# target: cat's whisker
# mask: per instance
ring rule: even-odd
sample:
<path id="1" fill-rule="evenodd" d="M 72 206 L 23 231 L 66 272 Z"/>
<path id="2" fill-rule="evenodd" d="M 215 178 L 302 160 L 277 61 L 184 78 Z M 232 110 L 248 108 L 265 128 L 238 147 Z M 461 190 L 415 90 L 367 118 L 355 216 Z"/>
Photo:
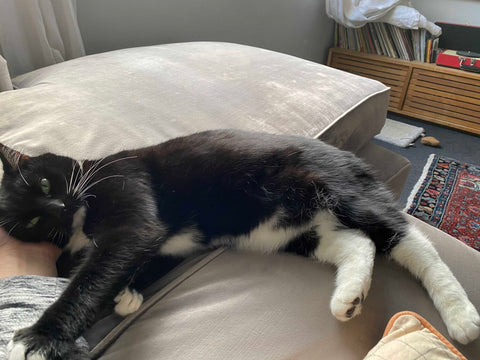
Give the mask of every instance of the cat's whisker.
<path id="1" fill-rule="evenodd" d="M 72 193 L 73 195 L 75 192 L 75 190 L 78 185 L 77 184 L 81 181 L 84 176 L 83 167 L 83 163 L 82 161 L 78 161 L 74 163 L 74 168 L 78 167 L 78 169 L 76 173 L 75 178 L 72 185 Z M 75 186 L 75 188 L 73 188 L 74 184 Z"/>
<path id="2" fill-rule="evenodd" d="M 72 160 L 72 169 L 70 181 L 69 186 L 67 192 L 70 195 L 74 195 L 79 182 L 83 179 L 84 175 L 83 170 L 83 161 L 78 161 Z"/>
<path id="3" fill-rule="evenodd" d="M 73 186 L 73 180 L 75 173 L 75 169 L 76 165 L 74 160 L 72 160 L 72 170 L 68 187 L 67 192 L 69 194 L 70 194 Z"/>
<path id="4" fill-rule="evenodd" d="M 0 227 L 2 227 L 7 224 L 13 221 L 12 219 L 5 219 L 1 221 L 0 222 Z"/>
<path id="5" fill-rule="evenodd" d="M 18 171 L 20 175 L 20 176 L 24 182 L 29 188 L 30 186 L 29 184 L 23 175 L 21 171 L 20 166 L 18 166 Z"/>
<path id="6" fill-rule="evenodd" d="M 96 195 L 90 194 L 84 194 L 86 195 L 79 196 L 78 199 L 82 201 L 85 201 L 87 198 L 91 197 L 96 198 Z"/>
<path id="7" fill-rule="evenodd" d="M 117 162 L 130 159 L 137 158 L 137 156 L 129 156 L 113 160 L 99 167 L 100 163 L 106 158 L 99 159 L 85 174 L 85 178 L 81 180 L 74 190 L 74 194 L 78 194 L 78 197 L 82 196 L 93 184 L 88 184 L 98 172 L 108 166 Z M 103 179 L 99 180 L 103 182 Z M 98 182 L 94 183 L 95 184 Z"/>
<path id="8" fill-rule="evenodd" d="M 95 174 L 98 167 L 105 158 L 101 158 L 100 160 L 94 161 L 93 165 L 85 172 L 79 182 L 77 183 L 75 188 L 73 192 L 74 194 L 80 192 L 81 192 L 82 187 L 86 185 Z"/>
<path id="9" fill-rule="evenodd" d="M 8 234 L 10 237 L 10 235 L 13 231 L 19 224 L 21 222 L 16 222 L 14 226 L 9 230 Z"/>
<path id="10" fill-rule="evenodd" d="M 130 157 L 125 157 L 113 160 L 105 164 L 100 167 L 96 168 L 89 177 L 88 181 L 89 180 L 94 176 L 94 175 L 107 166 L 108 166 L 119 161 L 127 160 L 130 159 L 137 158 L 137 156 L 128 156 Z M 98 162 L 98 164 L 105 159 L 105 157 Z"/>
<path id="11" fill-rule="evenodd" d="M 52 243 L 53 244 L 57 246 L 58 246 L 58 242 L 57 238 L 58 234 L 58 230 L 57 229 L 52 237 L 51 241 Z"/>
<path id="12" fill-rule="evenodd" d="M 66 190 L 66 194 L 70 193 L 69 192 L 68 190 L 69 190 L 68 188 L 69 186 L 67 178 L 66 179 L 65 175 L 63 175 L 64 181 L 65 179 Z"/>
<path id="13" fill-rule="evenodd" d="M 56 229 L 54 234 L 52 238 L 53 239 L 53 243 L 58 246 L 59 243 L 57 242 L 57 238 L 59 234 L 59 230 L 57 229 Z"/>
<path id="14" fill-rule="evenodd" d="M 86 191 L 87 191 L 94 186 L 103 181 L 108 179 L 113 178 L 124 177 L 124 175 L 111 175 L 100 179 L 100 180 L 95 181 L 94 183 L 90 184 L 84 189 L 82 191 L 79 195 L 80 197 L 84 195 Z"/>
<path id="15" fill-rule="evenodd" d="M 47 236 L 47 238 L 52 238 L 53 240 L 53 236 L 51 236 L 55 229 L 55 227 L 52 227 L 52 228 L 49 232 Z"/>

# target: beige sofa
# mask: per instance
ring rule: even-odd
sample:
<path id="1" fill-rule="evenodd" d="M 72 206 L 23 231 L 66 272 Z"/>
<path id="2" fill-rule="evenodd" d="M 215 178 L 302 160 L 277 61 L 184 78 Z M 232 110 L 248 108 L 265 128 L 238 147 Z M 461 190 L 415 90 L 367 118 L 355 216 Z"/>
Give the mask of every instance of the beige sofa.
<path id="1" fill-rule="evenodd" d="M 356 153 L 377 169 L 378 176 L 398 195 L 401 191 L 410 166 L 406 159 L 370 142 L 384 124 L 390 90 L 380 83 L 298 58 L 256 48 L 228 43 L 195 42 L 127 49 L 84 57 L 38 70 L 12 79 L 16 90 L 0 93 L 0 142 L 33 155 L 49 151 L 77 158 L 96 158 L 125 149 L 150 145 L 177 136 L 212 128 L 233 128 L 300 135 L 317 138 Z M 334 269 L 296 256 L 281 254 L 273 256 L 218 250 L 185 260 L 144 290 L 146 302 L 138 312 L 122 320 L 112 315 L 100 321 L 85 334 L 96 356 L 109 359 L 361 359 L 379 339 L 388 320 L 397 310 L 417 311 L 447 336 L 446 330 L 430 299 L 419 283 L 402 269 L 384 258 L 379 258 L 375 266 L 372 288 L 361 315 L 346 323 L 339 323 L 330 313 L 328 303 L 333 289 Z M 426 232 L 466 289 L 475 305 L 480 308 L 480 289 L 474 278 L 479 269 L 480 257 L 478 253 L 445 234 L 411 218 Z M 463 353 L 473 359 L 480 354 L 480 342 L 476 341 L 468 346 L 457 346 Z"/>

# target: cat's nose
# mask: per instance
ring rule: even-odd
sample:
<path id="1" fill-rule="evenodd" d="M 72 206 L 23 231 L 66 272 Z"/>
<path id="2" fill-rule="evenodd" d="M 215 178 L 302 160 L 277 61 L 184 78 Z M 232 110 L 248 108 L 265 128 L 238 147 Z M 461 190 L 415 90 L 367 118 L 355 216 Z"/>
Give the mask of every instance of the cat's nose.
<path id="1" fill-rule="evenodd" d="M 64 212 L 65 210 L 65 205 L 63 201 L 58 199 L 49 199 L 46 203 L 45 205 L 47 212 L 56 217 L 60 218 Z"/>

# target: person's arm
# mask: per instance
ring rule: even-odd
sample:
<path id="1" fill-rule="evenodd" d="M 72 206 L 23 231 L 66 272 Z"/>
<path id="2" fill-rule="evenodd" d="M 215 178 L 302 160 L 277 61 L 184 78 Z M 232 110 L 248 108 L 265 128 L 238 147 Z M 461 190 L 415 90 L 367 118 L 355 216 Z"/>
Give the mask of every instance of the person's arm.
<path id="1" fill-rule="evenodd" d="M 45 242 L 39 243 L 24 243 L 8 235 L 3 228 L 0 227 L 0 279 L 14 276 L 27 275 L 34 275 L 56 277 L 57 275 L 56 262 L 62 251 L 53 244 Z"/>
<path id="2" fill-rule="evenodd" d="M 6 346 L 11 339 L 14 331 L 31 325 L 38 319 L 45 309 L 53 303 L 59 296 L 68 283 L 68 279 L 57 278 L 56 261 L 61 253 L 60 249 L 49 243 L 23 243 L 9 235 L 0 227 L 0 359 L 7 359 L 7 351 Z"/>

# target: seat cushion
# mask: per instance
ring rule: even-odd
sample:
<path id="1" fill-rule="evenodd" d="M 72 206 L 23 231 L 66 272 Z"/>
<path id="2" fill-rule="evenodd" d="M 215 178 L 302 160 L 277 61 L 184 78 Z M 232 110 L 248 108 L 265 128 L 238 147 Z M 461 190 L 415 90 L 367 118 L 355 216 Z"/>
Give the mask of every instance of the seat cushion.
<path id="1" fill-rule="evenodd" d="M 448 338 L 448 331 L 422 285 L 405 270 L 383 256 L 377 256 L 371 289 L 359 316 L 345 323 L 337 321 L 330 313 L 329 304 L 334 285 L 335 268 L 293 255 L 278 254 L 269 256 L 254 253 L 217 250 L 190 266 L 179 269 L 176 277 L 170 273 L 171 281 L 146 301 L 138 314 L 132 314 L 96 347 L 95 354 L 107 349 L 101 360 L 136 358 L 145 360 L 154 359 L 228 359 L 235 360 L 258 359 L 323 359 L 354 360 L 363 358 L 380 339 L 389 319 L 398 312 L 408 310 L 418 313 Z M 406 214 L 408 219 L 429 236 L 441 256 L 465 288 L 473 304 L 480 309 L 480 290 L 478 282 L 479 253 L 448 235 Z M 452 342 L 467 358 L 476 359 L 480 353 L 480 340 L 466 346 Z"/>
<path id="2" fill-rule="evenodd" d="M 194 42 L 126 49 L 83 57 L 40 69 L 15 78 L 14 83 L 18 90 L 0 93 L 0 111 L 2 118 L 0 126 L 0 142 L 14 148 L 20 148 L 30 156 L 50 151 L 79 159 L 101 157 L 118 151 L 151 145 L 178 136 L 209 129 L 232 128 L 319 137 L 335 145 L 355 151 L 381 130 L 388 102 L 389 89 L 380 83 L 298 58 L 253 47 L 227 43 L 207 42 Z"/>

